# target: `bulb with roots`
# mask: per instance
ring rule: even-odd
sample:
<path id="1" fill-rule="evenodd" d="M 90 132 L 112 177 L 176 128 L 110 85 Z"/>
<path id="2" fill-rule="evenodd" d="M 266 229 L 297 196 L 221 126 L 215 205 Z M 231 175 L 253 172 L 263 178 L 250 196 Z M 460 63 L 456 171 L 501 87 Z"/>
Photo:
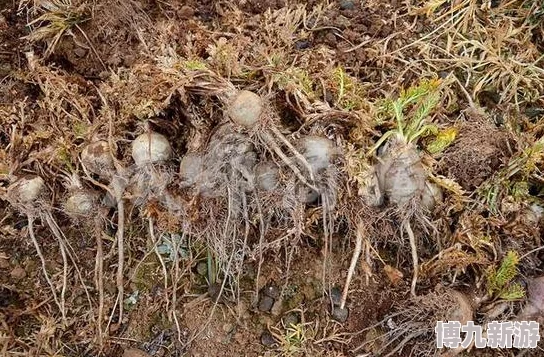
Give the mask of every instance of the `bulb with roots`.
<path id="1" fill-rule="evenodd" d="M 148 132 L 138 136 L 132 143 L 132 157 L 137 166 L 142 166 L 148 164 L 153 164 L 166 161 L 170 159 L 172 155 L 172 148 L 167 138 L 159 133 L 152 132 Z"/>
<path id="2" fill-rule="evenodd" d="M 312 135 L 302 137 L 300 145 L 302 148 L 302 154 L 307 161 L 314 174 L 315 175 L 328 168 L 331 164 L 337 151 L 334 144 L 330 139 L 323 137 Z"/>
<path id="3" fill-rule="evenodd" d="M 277 117 L 260 95 L 253 92 L 245 90 L 238 91 L 229 87 L 225 90 L 228 94 L 221 97 L 227 106 L 226 115 L 235 125 L 248 131 L 257 137 L 257 142 L 265 148 L 269 152 L 276 155 L 297 177 L 302 183 L 317 191 L 317 188 L 313 185 L 314 177 L 312 168 L 306 159 L 284 135 L 276 125 Z M 299 166 L 306 168 L 307 176 L 300 170 Z"/>
<path id="4" fill-rule="evenodd" d="M 418 203 L 420 209 L 430 211 L 442 200 L 442 193 L 440 187 L 428 181 L 426 171 L 416 146 L 401 135 L 397 134 L 390 139 L 378 152 L 378 163 L 375 168 L 378 186 L 378 192 L 388 198 L 390 203 L 405 208 L 401 215 L 414 213 L 411 208 L 406 208 L 409 203 Z M 411 227 L 410 220 L 403 217 L 402 225 L 409 238 L 412 255 L 413 267 L 413 275 L 411 287 L 411 294 L 415 296 L 419 266 L 416 239 Z"/>
<path id="5" fill-rule="evenodd" d="M 63 320 L 66 321 L 65 295 L 67 289 L 68 279 L 68 260 L 71 260 L 78 274 L 79 278 L 82 283 L 90 304 L 90 296 L 86 287 L 82 280 L 79 270 L 76 258 L 69 247 L 69 243 L 54 218 L 52 213 L 53 209 L 47 200 L 48 192 L 43 178 L 39 176 L 28 176 L 17 179 L 13 184 L 8 187 L 6 198 L 8 202 L 22 213 L 26 215 L 28 219 L 28 230 L 30 238 L 42 263 L 42 270 L 45 278 L 53 294 L 53 298 L 59 309 L 62 315 Z M 38 241 L 34 232 L 34 222 L 39 218 L 48 227 L 58 243 L 63 262 L 63 280 L 60 297 L 46 267 L 46 261 Z"/>
<path id="6" fill-rule="evenodd" d="M 251 128 L 258 124 L 259 121 L 263 112 L 263 101 L 259 95 L 247 90 L 240 90 L 228 108 L 228 115 L 234 123 L 249 128 Z"/>
<path id="7" fill-rule="evenodd" d="M 81 154 L 81 161 L 86 169 L 91 173 L 104 177 L 109 178 L 113 175 L 114 167 L 113 157 L 111 152 L 109 142 L 100 140 L 89 143 L 84 149 Z"/>
<path id="8" fill-rule="evenodd" d="M 144 204 L 151 196 L 157 198 L 161 201 L 165 201 L 164 196 L 169 194 L 167 192 L 167 187 L 171 180 L 172 175 L 170 171 L 160 165 L 172 157 L 172 148 L 167 138 L 160 134 L 153 132 L 147 132 L 138 136 L 132 143 L 132 157 L 136 165 L 134 173 L 131 179 L 132 183 L 132 196 L 135 200 L 136 205 Z"/>
<path id="9" fill-rule="evenodd" d="M 45 190 L 46 192 L 45 181 L 41 177 L 37 176 L 27 176 L 29 177 L 24 177 L 16 181 L 15 183 L 8 187 L 8 193 L 11 197 L 14 202 L 19 205 L 35 205 L 42 196 L 44 196 Z"/>
<path id="10" fill-rule="evenodd" d="M 442 193 L 440 187 L 432 183 L 428 182 L 426 172 L 416 147 L 410 143 L 406 143 L 402 137 L 396 136 L 391 139 L 380 151 L 378 157 L 379 162 L 376 168 L 376 173 L 380 190 L 389 200 L 390 203 L 402 206 L 414 198 L 418 198 L 422 207 L 428 210 L 432 210 L 436 204 L 442 200 Z"/>
<path id="11" fill-rule="evenodd" d="M 267 192 L 274 191 L 279 185 L 279 169 L 274 163 L 270 162 L 259 163 L 255 168 L 255 179 L 256 185 L 258 189 Z"/>
<path id="12" fill-rule="evenodd" d="M 207 197 L 215 197 L 226 196 L 229 190 L 233 193 L 253 190 L 254 186 L 254 169 L 257 159 L 255 148 L 249 137 L 242 134 L 229 131 L 230 127 L 226 126 L 215 133 L 211 139 L 206 151 L 202 159 L 202 164 L 198 181 L 196 185 L 198 189 L 199 193 Z"/>
<path id="13" fill-rule="evenodd" d="M 96 213 L 98 202 L 97 195 L 90 190 L 84 188 L 78 176 L 74 174 L 67 179 L 68 195 L 64 203 L 64 208 L 67 214 L 73 218 L 85 217 L 88 218 Z"/>

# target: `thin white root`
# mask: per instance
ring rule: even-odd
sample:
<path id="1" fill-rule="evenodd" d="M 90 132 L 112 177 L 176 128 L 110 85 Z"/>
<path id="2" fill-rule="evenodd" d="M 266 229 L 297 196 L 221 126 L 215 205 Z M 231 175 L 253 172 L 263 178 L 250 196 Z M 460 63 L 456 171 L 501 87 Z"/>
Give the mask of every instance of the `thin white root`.
<path id="1" fill-rule="evenodd" d="M 59 309 L 62 315 L 63 320 L 66 324 L 66 314 L 64 309 L 58 297 L 53 284 L 46 269 L 46 262 L 40 247 L 34 233 L 34 218 L 29 216 L 28 221 L 29 234 L 32 241 L 35 247 L 37 253 L 41 261 L 42 269 L 43 273 L 48 284 L 49 285 L 53 295 L 53 298 Z"/>
<path id="2" fill-rule="evenodd" d="M 413 276 L 411 284 L 411 295 L 415 297 L 416 295 L 416 287 L 418 276 L 418 272 L 419 268 L 418 259 L 417 248 L 414 234 L 411 228 L 410 222 L 407 220 L 403 222 L 404 229 L 405 228 L 408 235 L 411 248 L 412 257 L 413 263 Z"/>
<path id="3" fill-rule="evenodd" d="M 295 174 L 301 181 L 303 183 L 310 188 L 319 193 L 319 189 L 314 185 L 308 182 L 308 181 L 300 171 L 298 167 L 285 155 L 274 139 L 267 131 L 262 133 L 262 137 L 265 142 L 280 158 Z"/>
<path id="4" fill-rule="evenodd" d="M 81 284 L 86 294 L 89 306 L 92 310 L 93 303 L 92 303 L 90 294 L 84 281 L 75 256 L 76 255 L 68 240 L 62 231 L 50 212 L 45 213 L 45 218 L 51 230 L 57 239 L 64 249 L 71 261 L 76 271 Z"/>
<path id="5" fill-rule="evenodd" d="M 216 309 L 223 292 L 230 273 L 231 266 L 235 256 L 236 251 L 236 247 L 234 246 L 231 253 L 224 273 L 224 277 L 219 291 L 217 299 L 213 301 L 213 305 L 210 313 L 206 321 L 200 330 L 185 342 L 184 348 L 188 346 L 204 332 L 212 320 Z M 225 239 L 227 238 L 226 236 L 229 231 L 229 224 L 231 221 L 231 215 L 232 209 L 231 205 L 232 199 L 231 189 L 227 186 L 228 200 L 229 203 L 227 217 L 224 229 Z"/>
<path id="6" fill-rule="evenodd" d="M 363 229 L 361 225 L 358 225 L 357 229 L 356 240 L 356 245 L 352 257 L 349 270 L 346 279 L 346 281 L 341 298 L 340 309 L 344 309 L 347 298 L 349 287 L 351 281 L 362 249 L 363 233 Z"/>
<path id="7" fill-rule="evenodd" d="M 308 170 L 310 178 L 312 182 L 315 182 L 315 177 L 314 177 L 312 168 L 306 159 L 285 137 L 278 129 L 277 127 L 273 126 L 271 126 L 271 130 L 273 134 L 280 139 L 280 140 L 291 152 L 306 168 Z"/>
<path id="8" fill-rule="evenodd" d="M 257 208 L 259 220 L 259 241 L 258 245 L 259 257 L 256 276 L 255 281 L 255 287 L 254 298 L 256 302 L 258 300 L 259 288 L 259 281 L 262 267 L 263 255 L 263 249 L 265 230 L 265 225 L 263 215 L 262 208 L 260 200 L 259 195 L 254 195 L 257 203 Z"/>
<path id="9" fill-rule="evenodd" d="M 104 318 L 104 297 L 103 274 L 103 246 L 101 232 L 99 231 L 96 235 L 97 252 L 96 255 L 96 265 L 95 282 L 97 290 L 99 295 L 98 316 L 97 326 L 98 338 L 98 344 L 101 349 L 103 342 L 103 332 L 102 325 Z"/>
<path id="10" fill-rule="evenodd" d="M 68 272 L 68 261 L 65 247 L 62 241 L 58 238 L 57 238 L 63 262 L 63 278 L 61 294 L 61 303 L 63 307 L 63 310 L 65 310 L 65 303 L 66 299 L 65 298 L 67 286 Z"/>
<path id="11" fill-rule="evenodd" d="M 152 218 L 148 218 L 149 230 L 150 235 L 153 242 L 154 250 L 157 257 L 161 265 L 163 271 L 164 281 L 164 288 L 165 294 L 166 294 L 168 287 L 168 271 L 165 263 L 163 258 L 160 253 L 158 247 L 159 243 L 160 243 L 155 236 L 154 229 L 153 219 Z M 168 310 L 168 305 L 169 301 L 170 300 L 166 299 L 166 305 L 165 309 Z"/>
<path id="12" fill-rule="evenodd" d="M 124 280 L 123 278 L 124 260 L 124 202 L 122 198 L 118 198 L 118 224 L 117 237 L 118 259 L 118 267 L 116 277 L 116 283 L 118 292 L 119 312 L 119 316 L 118 323 L 121 324 L 123 317 L 123 308 L 124 286 L 123 287 Z"/>
<path id="13" fill-rule="evenodd" d="M 364 245 L 365 257 L 365 261 L 369 269 L 365 269 L 365 282 L 367 286 L 369 285 L 370 281 L 370 277 L 372 276 L 372 272 L 371 270 L 372 264 L 370 252 L 371 244 L 369 240 L 365 239 Z"/>
<path id="14" fill-rule="evenodd" d="M 55 227 L 52 222 L 52 217 L 46 213 L 45 216 L 46 221 L 54 235 L 57 240 L 61 254 L 63 262 L 63 280 L 61 292 L 60 301 L 64 312 L 65 310 L 65 301 L 66 301 L 65 297 L 67 285 L 68 271 L 68 260 L 64 243 L 61 236 L 57 232 Z"/>

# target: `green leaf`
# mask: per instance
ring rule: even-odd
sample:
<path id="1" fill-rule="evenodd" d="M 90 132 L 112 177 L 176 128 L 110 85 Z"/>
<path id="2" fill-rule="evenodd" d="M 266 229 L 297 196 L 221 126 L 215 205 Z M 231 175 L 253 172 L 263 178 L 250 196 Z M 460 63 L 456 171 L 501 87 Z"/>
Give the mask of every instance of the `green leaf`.
<path id="1" fill-rule="evenodd" d="M 455 139 L 458 133 L 458 129 L 451 127 L 453 128 L 448 128 L 440 131 L 432 142 L 428 144 L 426 148 L 428 152 L 432 154 L 436 154 L 441 152 L 451 145 L 451 144 Z"/>
<path id="2" fill-rule="evenodd" d="M 525 295 L 525 291 L 521 284 L 517 283 L 512 283 L 514 284 L 511 284 L 499 294 L 499 298 L 506 300 L 515 300 L 523 298 Z"/>
<path id="3" fill-rule="evenodd" d="M 519 254 L 515 251 L 508 251 L 502 262 L 500 267 L 496 270 L 494 268 L 490 268 L 487 273 L 488 281 L 487 287 L 490 294 L 500 294 L 506 291 L 507 285 L 514 279 L 518 272 L 517 267 L 519 260 Z"/>

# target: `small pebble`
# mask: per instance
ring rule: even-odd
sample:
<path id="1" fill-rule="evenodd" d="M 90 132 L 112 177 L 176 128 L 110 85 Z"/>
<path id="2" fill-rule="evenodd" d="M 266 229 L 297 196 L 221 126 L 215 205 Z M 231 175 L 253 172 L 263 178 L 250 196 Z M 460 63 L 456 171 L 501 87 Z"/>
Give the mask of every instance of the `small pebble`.
<path id="1" fill-rule="evenodd" d="M 261 342 L 264 346 L 268 347 L 272 347 L 277 346 L 277 342 L 271 333 L 267 331 L 264 331 L 261 335 Z"/>
<path id="2" fill-rule="evenodd" d="M 274 299 L 268 296 L 264 295 L 260 298 L 258 305 L 258 309 L 263 312 L 267 312 L 271 310 L 274 304 Z"/>
<path id="3" fill-rule="evenodd" d="M 300 321 L 299 315 L 296 313 L 292 312 L 290 313 L 289 313 L 283 317 L 283 323 L 285 327 L 289 327 L 292 325 L 297 325 Z"/>
<path id="4" fill-rule="evenodd" d="M 338 306 L 335 306 L 332 311 L 332 318 L 337 321 L 342 323 L 346 321 L 347 320 L 349 315 L 349 311 L 347 308 L 343 308 L 343 309 Z"/>
<path id="5" fill-rule="evenodd" d="M 188 19 L 194 16 L 195 12 L 195 11 L 191 6 L 185 5 L 180 9 L 179 14 L 179 16 L 184 19 Z"/>
<path id="6" fill-rule="evenodd" d="M 206 276 L 207 274 L 207 263 L 205 262 L 199 262 L 197 265 L 196 269 L 198 274 L 202 276 Z"/>
<path id="7" fill-rule="evenodd" d="M 5 258 L 0 258 L 0 269 L 8 269 L 10 266 L 9 260 Z"/>
<path id="8" fill-rule="evenodd" d="M 270 297 L 275 300 L 278 299 L 279 295 L 279 289 L 273 284 L 268 284 L 270 285 L 266 285 L 263 289 L 263 294 Z"/>
<path id="9" fill-rule="evenodd" d="M 340 9 L 343 10 L 351 10 L 355 9 L 355 2 L 352 0 L 344 0 L 340 1 Z"/>
<path id="10" fill-rule="evenodd" d="M 311 47 L 311 43 L 307 40 L 299 40 L 294 43 L 294 46 L 296 50 L 302 50 L 307 49 Z"/>
<path id="11" fill-rule="evenodd" d="M 26 272 L 21 266 L 17 266 L 11 271 L 10 275 L 12 279 L 17 280 L 21 280 L 25 278 L 26 276 Z"/>
<path id="12" fill-rule="evenodd" d="M 340 288 L 338 287 L 333 287 L 330 292 L 330 299 L 331 299 L 334 306 L 339 306 L 341 303 L 342 296 L 342 292 Z"/>
<path id="13" fill-rule="evenodd" d="M 273 316 L 277 317 L 281 316 L 284 310 L 283 309 L 283 301 L 280 299 L 279 299 L 275 301 L 270 312 Z"/>
<path id="14" fill-rule="evenodd" d="M 222 328 L 225 333 L 229 333 L 234 330 L 235 326 L 234 324 L 230 323 L 225 323 L 222 327 Z"/>
<path id="15" fill-rule="evenodd" d="M 216 302 L 220 302 L 221 283 L 214 283 L 208 286 L 208 294 L 212 300 L 212 301 Z"/>
<path id="16" fill-rule="evenodd" d="M 73 50 L 75 51 L 73 51 L 76 56 L 80 58 L 84 57 L 87 53 L 87 50 L 81 47 L 78 47 Z"/>

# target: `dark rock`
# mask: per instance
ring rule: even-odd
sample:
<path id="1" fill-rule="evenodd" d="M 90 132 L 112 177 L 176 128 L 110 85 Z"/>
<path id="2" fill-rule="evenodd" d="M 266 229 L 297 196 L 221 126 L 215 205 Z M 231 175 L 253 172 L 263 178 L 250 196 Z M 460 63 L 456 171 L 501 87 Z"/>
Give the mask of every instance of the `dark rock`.
<path id="1" fill-rule="evenodd" d="M 311 47 L 311 43 L 307 40 L 299 40 L 294 43 L 294 46 L 296 50 L 302 50 L 307 49 Z"/>
<path id="2" fill-rule="evenodd" d="M 532 119 L 544 114 L 544 110 L 543 108 L 533 107 L 529 107 L 525 109 L 524 114 L 528 116 L 531 120 Z"/>
<path id="3" fill-rule="evenodd" d="M 221 302 L 220 296 L 221 290 L 221 283 L 214 283 L 208 286 L 208 294 L 212 300 L 212 301 L 217 302 Z"/>
<path id="4" fill-rule="evenodd" d="M 355 8 L 355 1 L 351 0 L 341 0 L 340 3 L 340 9 L 343 10 L 354 10 Z"/>
<path id="5" fill-rule="evenodd" d="M 273 284 L 269 284 L 264 287 L 262 291 L 263 294 L 270 297 L 275 300 L 279 298 L 279 289 Z"/>
<path id="6" fill-rule="evenodd" d="M 343 308 L 343 309 L 338 306 L 335 306 L 332 311 L 332 318 L 337 321 L 342 323 L 346 321 L 347 320 L 349 315 L 349 311 L 347 308 Z"/>
<path id="7" fill-rule="evenodd" d="M 330 298 L 334 306 L 338 306 L 341 304 L 342 294 L 342 290 L 338 287 L 333 287 L 330 291 Z"/>
<path id="8" fill-rule="evenodd" d="M 263 312 L 267 312 L 271 310 L 274 304 L 274 299 L 266 295 L 263 295 L 259 300 L 258 305 L 258 309 Z"/>
<path id="9" fill-rule="evenodd" d="M 282 320 L 285 327 L 289 327 L 292 325 L 297 325 L 300 321 L 299 315 L 297 313 L 291 312 L 284 316 Z"/>
<path id="10" fill-rule="evenodd" d="M 273 347 L 277 346 L 277 342 L 273 335 L 269 332 L 268 331 L 264 331 L 261 335 L 261 344 L 267 347 Z"/>

